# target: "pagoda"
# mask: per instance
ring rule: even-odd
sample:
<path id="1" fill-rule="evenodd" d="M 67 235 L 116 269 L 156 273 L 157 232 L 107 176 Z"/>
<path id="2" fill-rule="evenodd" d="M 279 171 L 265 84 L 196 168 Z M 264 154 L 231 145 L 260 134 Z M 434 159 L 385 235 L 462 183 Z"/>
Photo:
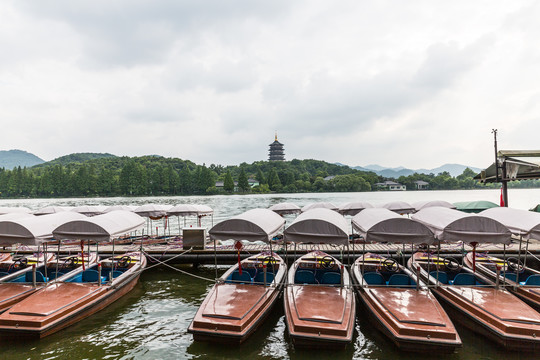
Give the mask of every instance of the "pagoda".
<path id="1" fill-rule="evenodd" d="M 278 142 L 277 136 L 277 132 L 276 131 L 275 137 L 275 141 L 271 144 L 269 146 L 269 161 L 284 161 L 285 159 L 284 150 L 284 146 L 282 143 Z"/>

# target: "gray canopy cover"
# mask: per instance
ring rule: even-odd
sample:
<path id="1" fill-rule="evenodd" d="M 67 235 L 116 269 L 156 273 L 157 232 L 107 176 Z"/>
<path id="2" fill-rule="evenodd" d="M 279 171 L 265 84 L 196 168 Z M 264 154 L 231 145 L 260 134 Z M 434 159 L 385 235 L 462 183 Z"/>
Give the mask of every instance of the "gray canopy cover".
<path id="1" fill-rule="evenodd" d="M 0 246 L 9 246 L 13 244 L 20 243 L 26 245 L 37 245 L 47 241 L 53 237 L 53 230 L 64 223 L 78 219 L 83 219 L 87 216 L 73 212 L 62 212 L 53 214 L 40 216 L 31 216 L 15 219 L 0 221 Z"/>
<path id="2" fill-rule="evenodd" d="M 306 205 L 303 207 L 301 209 L 302 212 L 306 212 L 313 209 L 319 208 L 323 208 L 333 210 L 337 210 L 338 208 L 337 206 L 330 202 L 316 202 L 318 203 L 313 203 Z"/>
<path id="3" fill-rule="evenodd" d="M 349 239 L 348 235 L 347 224 L 345 218 L 335 211 L 323 208 L 316 208 L 300 214 L 291 225 L 285 230 L 284 235 L 285 240 L 297 243 L 316 243 L 339 244 L 347 244 Z"/>
<path id="4" fill-rule="evenodd" d="M 281 216 L 268 209 L 252 209 L 230 219 L 221 222 L 212 227 L 209 231 L 210 238 L 213 240 L 237 240 L 258 241 L 269 242 L 273 237 L 277 235 L 284 225 L 285 221 Z"/>
<path id="5" fill-rule="evenodd" d="M 399 244 L 431 244 L 434 240 L 434 236 L 431 230 L 425 225 L 405 217 L 401 216 L 390 210 L 383 208 L 373 208 L 371 209 L 366 209 L 353 217 L 352 222 L 353 228 L 368 242 L 385 242 Z"/>
<path id="6" fill-rule="evenodd" d="M 540 240 L 540 213 L 523 210 L 504 207 L 497 207 L 485 210 L 480 213 L 480 215 L 496 220 L 506 226 L 513 234 L 522 235 L 525 240 L 532 239 Z"/>
<path id="7" fill-rule="evenodd" d="M 436 206 L 449 208 L 454 209 L 456 209 L 456 206 L 446 201 L 440 200 L 431 200 L 429 201 L 422 201 L 413 203 L 412 205 L 415 209 L 416 212 L 428 207 L 432 207 Z"/>
<path id="8" fill-rule="evenodd" d="M 412 215 L 413 219 L 426 225 L 432 230 L 438 240 L 443 241 L 462 241 L 468 243 L 496 243 L 509 244 L 511 240 L 511 233 L 509 229 L 499 222 L 487 217 L 462 212 L 457 210 L 441 207 L 428 207 Z"/>
<path id="9" fill-rule="evenodd" d="M 269 209 L 281 215 L 292 214 L 297 214 L 301 212 L 301 208 L 293 203 L 283 202 L 284 203 L 280 203 L 272 205 Z"/>
<path id="10" fill-rule="evenodd" d="M 71 221 L 57 227 L 53 232 L 54 237 L 59 240 L 92 240 L 97 242 L 104 241 L 109 241 L 115 238 L 143 228 L 146 221 L 141 216 L 129 211 L 116 210 L 89 218 Z"/>
<path id="11" fill-rule="evenodd" d="M 184 216 L 182 217 L 191 216 L 202 216 L 209 215 L 213 214 L 213 209 L 206 205 L 190 204 L 180 204 L 182 205 L 177 205 L 167 210 L 167 215 L 178 216 Z"/>
<path id="12" fill-rule="evenodd" d="M 357 201 L 359 202 L 350 202 L 339 206 L 338 211 L 340 213 L 343 215 L 348 215 L 353 216 L 357 214 L 363 210 L 369 208 L 374 208 L 372 207 L 374 206 L 369 203 L 365 202 L 361 202 Z"/>
<path id="13" fill-rule="evenodd" d="M 394 201 L 385 204 L 381 206 L 381 208 L 385 208 L 400 214 L 409 214 L 414 212 L 415 211 L 414 207 L 410 204 L 406 202 L 402 201 Z"/>

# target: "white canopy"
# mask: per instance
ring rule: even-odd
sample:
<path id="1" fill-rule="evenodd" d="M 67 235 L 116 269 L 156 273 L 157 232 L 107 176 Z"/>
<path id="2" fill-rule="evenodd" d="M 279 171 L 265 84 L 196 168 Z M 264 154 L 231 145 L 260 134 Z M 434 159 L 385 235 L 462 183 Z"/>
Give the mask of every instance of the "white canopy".
<path id="1" fill-rule="evenodd" d="M 340 244 L 347 244 L 349 239 L 347 227 L 347 222 L 344 217 L 335 211 L 323 208 L 316 208 L 300 214 L 291 225 L 285 230 L 284 235 L 285 240 L 297 243 L 317 243 Z"/>
<path id="2" fill-rule="evenodd" d="M 281 216 L 268 209 L 252 209 L 225 221 L 218 223 L 209 230 L 209 234 L 212 240 L 235 240 L 260 241 L 269 242 L 273 237 L 277 235 L 284 225 L 285 221 Z"/>
<path id="3" fill-rule="evenodd" d="M 426 225 L 435 235 L 438 240 L 443 241 L 462 241 L 468 243 L 500 243 L 509 244 L 511 240 L 511 233 L 509 229 L 499 222 L 487 217 L 478 215 L 465 213 L 457 210 L 441 207 L 428 207 L 412 215 L 412 219 L 420 222 Z"/>
<path id="4" fill-rule="evenodd" d="M 87 218 L 84 215 L 72 212 L 61 212 L 61 213 L 39 216 L 32 216 L 9 220 L 0 220 L 0 246 L 9 246 L 18 243 L 26 245 L 37 245 L 46 241 L 53 237 L 53 230 L 57 227 L 69 221 Z"/>
<path id="5" fill-rule="evenodd" d="M 114 205 L 106 208 L 102 211 L 105 213 L 117 210 L 120 210 L 134 212 L 134 211 L 137 207 L 138 206 L 126 205 Z"/>
<path id="6" fill-rule="evenodd" d="M 98 215 L 103 214 L 106 207 L 104 206 L 95 206 L 85 205 L 83 206 L 74 207 L 74 208 L 70 210 L 76 212 L 83 214 L 87 216 L 94 216 Z"/>
<path id="7" fill-rule="evenodd" d="M 323 208 L 337 211 L 338 209 L 338 207 L 332 203 L 330 202 L 319 202 L 315 203 L 312 203 L 304 206 L 301 210 L 303 212 L 305 212 L 312 209 L 319 208 Z"/>
<path id="8" fill-rule="evenodd" d="M 1 215 L 0 216 L 0 221 L 16 219 L 19 219 L 29 217 L 34 217 L 34 215 L 30 213 L 18 212 L 14 212 L 16 213 L 12 213 Z"/>
<path id="9" fill-rule="evenodd" d="M 532 239 L 540 240 L 540 213 L 517 209 L 504 207 L 495 207 L 497 208 L 492 208 L 482 211 L 479 215 L 493 219 L 505 225 L 513 234 L 522 235 L 525 240 Z"/>
<path id="10" fill-rule="evenodd" d="M 416 202 L 412 204 L 416 212 L 420 211 L 424 208 L 437 206 L 442 207 L 450 208 L 451 209 L 456 209 L 456 206 L 446 201 L 440 200 L 432 200 L 430 201 L 424 201 Z"/>
<path id="11" fill-rule="evenodd" d="M 161 218 L 167 215 L 167 211 L 173 206 L 168 205 L 150 204 L 146 204 L 136 208 L 134 211 L 137 214 L 141 216 L 146 217 L 157 219 Z"/>
<path id="12" fill-rule="evenodd" d="M 368 208 L 372 208 L 374 207 L 370 203 L 357 201 L 358 202 L 350 202 L 342 205 L 338 207 L 338 212 L 343 215 L 349 215 L 353 216 L 357 214 L 363 210 Z"/>
<path id="13" fill-rule="evenodd" d="M 33 214 L 37 216 L 44 215 L 52 214 L 60 212 L 63 212 L 69 210 L 64 207 L 56 206 L 46 206 L 48 207 L 44 207 L 33 212 Z"/>
<path id="14" fill-rule="evenodd" d="M 410 204 L 406 202 L 402 201 L 395 201 L 384 204 L 381 207 L 395 212 L 399 214 L 409 214 L 414 212 L 415 211 L 414 207 Z"/>
<path id="15" fill-rule="evenodd" d="M 29 213 L 32 211 L 28 208 L 24 207 L 0 207 L 0 215 L 8 214 L 13 213 Z"/>
<path id="16" fill-rule="evenodd" d="M 385 242 L 399 244 L 431 244 L 434 240 L 434 236 L 431 230 L 427 226 L 391 211 L 383 208 L 373 208 L 364 210 L 353 217 L 352 222 L 353 228 L 368 242 Z"/>
<path id="17" fill-rule="evenodd" d="M 80 219 L 64 223 L 53 230 L 54 237 L 59 240 L 92 240 L 97 242 L 104 241 L 109 241 L 115 238 L 143 228 L 146 221 L 141 216 L 129 211 L 116 210 L 89 218 Z"/>
<path id="18" fill-rule="evenodd" d="M 298 214 L 302 211 L 300 207 L 292 203 L 286 202 L 282 202 L 284 203 L 280 203 L 272 205 L 269 209 L 281 215 L 292 214 Z"/>
<path id="19" fill-rule="evenodd" d="M 191 216 L 204 216 L 213 214 L 213 209 L 206 205 L 190 204 L 181 204 L 173 207 L 167 210 L 167 215 L 178 216 L 184 216 L 182 217 Z"/>

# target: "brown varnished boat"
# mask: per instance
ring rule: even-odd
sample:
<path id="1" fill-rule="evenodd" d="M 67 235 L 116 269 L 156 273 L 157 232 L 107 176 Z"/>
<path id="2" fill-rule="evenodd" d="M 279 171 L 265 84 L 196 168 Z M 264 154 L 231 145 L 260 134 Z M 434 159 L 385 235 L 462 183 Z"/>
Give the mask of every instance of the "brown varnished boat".
<path id="1" fill-rule="evenodd" d="M 321 251 L 314 251 L 301 257 L 294 263 L 289 271 L 288 280 L 284 293 L 285 318 L 290 336 L 296 346 L 325 347 L 344 347 L 351 342 L 353 335 L 356 309 L 354 293 L 348 272 L 337 259 Z"/>
<path id="2" fill-rule="evenodd" d="M 418 252 L 413 255 L 409 261 L 409 268 L 421 268 L 420 274 L 423 280 L 430 284 L 431 289 L 436 295 L 444 303 L 455 320 L 498 343 L 508 349 L 523 351 L 540 351 L 540 314 L 508 291 L 502 288 L 497 288 L 492 282 L 488 282 L 474 274 L 472 270 L 461 266 L 456 261 Z"/>
<path id="3" fill-rule="evenodd" d="M 484 276 L 492 282 L 497 282 L 497 271 L 499 271 L 499 284 L 537 310 L 540 311 L 540 271 L 524 266 L 516 259 L 510 258 L 506 260 L 488 255 L 484 253 L 477 253 L 469 252 L 465 257 L 464 262 L 469 268 L 473 269 L 473 256 L 475 256 L 474 265 L 477 271 L 477 276 Z"/>
<path id="4" fill-rule="evenodd" d="M 394 261 L 376 254 L 367 253 L 356 260 L 352 267 L 353 278 L 358 285 L 358 293 L 362 302 L 366 307 L 375 325 L 402 350 L 419 352 L 430 351 L 451 353 L 462 346 L 461 340 L 451 320 L 437 300 L 423 282 L 416 287 L 416 275 Z"/>
<path id="5" fill-rule="evenodd" d="M 82 270 L 82 267 L 77 270 L 61 275 L 52 283 L 20 301 L 0 316 L 0 337 L 32 337 L 39 338 L 49 335 L 66 327 L 102 309 L 128 292 L 135 286 L 141 271 L 146 266 L 146 258 L 139 253 L 130 253 L 122 256 Z"/>
<path id="6" fill-rule="evenodd" d="M 286 276 L 287 269 L 283 259 L 274 253 L 264 252 L 245 259 L 241 262 L 242 273 L 240 274 L 238 263 L 224 273 L 210 291 L 201 305 L 188 329 L 196 341 L 203 341 L 233 343 L 242 343 L 254 332 L 270 312 L 281 292 Z"/>
<path id="7" fill-rule="evenodd" d="M 63 273 L 77 269 L 82 263 L 82 257 L 77 255 L 61 259 L 58 266 L 54 256 L 50 254 L 46 270 L 44 264 L 35 260 L 22 261 L 18 259 L 15 264 L 19 264 L 17 270 L 8 274 L 0 279 L 0 313 L 5 311 L 22 300 L 55 281 L 57 267 Z M 97 261 L 95 255 L 92 255 L 89 260 L 85 255 L 85 263 L 93 262 Z M 36 275 L 34 284 L 34 271 Z"/>

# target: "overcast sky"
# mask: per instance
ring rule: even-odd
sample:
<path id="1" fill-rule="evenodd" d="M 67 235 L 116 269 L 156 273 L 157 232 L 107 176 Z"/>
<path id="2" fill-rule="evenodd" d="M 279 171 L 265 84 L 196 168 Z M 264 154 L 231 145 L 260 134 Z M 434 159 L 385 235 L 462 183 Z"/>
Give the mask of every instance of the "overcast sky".
<path id="1" fill-rule="evenodd" d="M 230 165 L 268 159 L 268 148 L 277 130 L 279 141 L 285 144 L 286 160 L 312 158 L 355 166 L 373 164 L 414 168 L 434 168 L 449 162 L 484 168 L 494 160 L 492 128 L 499 129 L 499 149 L 540 149 L 540 3 L 536 1 L 459 1 L 410 0 L 406 1 L 230 0 L 143 0 L 41 1 L 7 0 L 0 3 L 0 150 L 22 149 L 47 160 L 75 152 L 106 152 L 121 156 L 159 155 L 192 160 L 197 163 Z"/>

